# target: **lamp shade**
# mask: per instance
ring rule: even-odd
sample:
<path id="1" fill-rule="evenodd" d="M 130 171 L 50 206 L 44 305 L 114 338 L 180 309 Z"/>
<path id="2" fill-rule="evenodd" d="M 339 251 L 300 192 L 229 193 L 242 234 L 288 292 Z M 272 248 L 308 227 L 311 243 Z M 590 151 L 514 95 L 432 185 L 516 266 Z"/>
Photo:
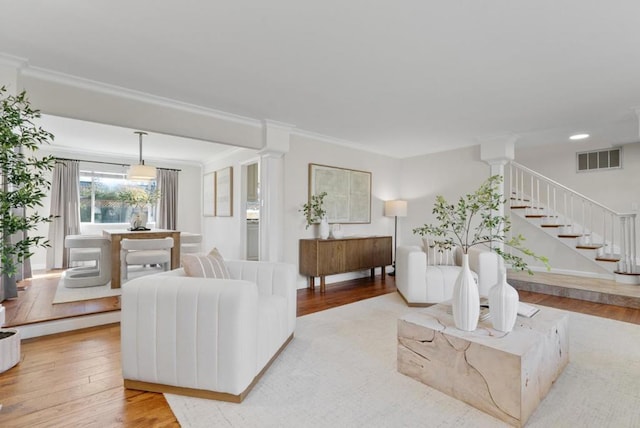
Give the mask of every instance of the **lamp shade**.
<path id="1" fill-rule="evenodd" d="M 389 201 L 385 201 L 384 215 L 390 217 L 403 217 L 407 216 L 407 201 L 403 200 L 393 200 Z"/>
<path id="2" fill-rule="evenodd" d="M 128 180 L 141 180 L 145 181 L 151 180 L 156 178 L 156 167 L 142 164 L 138 164 L 136 165 L 131 165 L 128 171 L 127 176 Z"/>
<path id="3" fill-rule="evenodd" d="M 130 166 L 127 176 L 128 180 L 148 181 L 152 180 L 156 178 L 156 167 L 150 166 L 145 165 L 142 156 L 142 141 L 143 135 L 149 135 L 143 131 L 135 131 L 134 134 L 138 134 L 139 140 L 139 164 Z"/>

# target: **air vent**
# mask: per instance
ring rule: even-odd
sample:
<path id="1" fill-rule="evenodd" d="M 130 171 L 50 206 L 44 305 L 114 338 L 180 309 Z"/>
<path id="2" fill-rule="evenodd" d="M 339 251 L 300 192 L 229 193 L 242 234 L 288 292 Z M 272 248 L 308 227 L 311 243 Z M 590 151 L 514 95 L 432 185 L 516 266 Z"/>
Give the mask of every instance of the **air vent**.
<path id="1" fill-rule="evenodd" d="M 617 169 L 622 168 L 622 148 L 613 148 L 615 149 L 599 150 L 594 151 L 577 153 L 577 171 L 581 172 L 608 169 Z"/>

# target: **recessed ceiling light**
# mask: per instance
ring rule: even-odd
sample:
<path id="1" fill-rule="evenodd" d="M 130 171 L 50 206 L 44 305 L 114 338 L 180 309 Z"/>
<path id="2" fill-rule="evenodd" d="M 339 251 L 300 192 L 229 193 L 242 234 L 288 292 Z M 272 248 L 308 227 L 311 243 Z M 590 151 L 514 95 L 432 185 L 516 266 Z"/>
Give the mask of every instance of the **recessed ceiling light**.
<path id="1" fill-rule="evenodd" d="M 585 139 L 589 137 L 589 134 L 574 134 L 569 137 L 570 140 L 580 140 Z"/>

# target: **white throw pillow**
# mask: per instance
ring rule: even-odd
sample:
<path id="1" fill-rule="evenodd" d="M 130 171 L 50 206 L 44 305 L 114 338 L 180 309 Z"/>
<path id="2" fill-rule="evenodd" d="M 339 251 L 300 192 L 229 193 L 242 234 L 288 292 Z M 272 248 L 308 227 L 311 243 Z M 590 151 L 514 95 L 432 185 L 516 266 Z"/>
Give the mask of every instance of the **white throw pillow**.
<path id="1" fill-rule="evenodd" d="M 194 277 L 230 279 L 231 277 L 223 258 L 217 248 L 214 248 L 208 255 L 198 254 L 188 254 L 181 257 L 183 267 L 187 276 Z"/>
<path id="2" fill-rule="evenodd" d="M 455 266 L 455 253 L 456 247 L 452 247 L 451 249 L 447 250 L 441 250 L 433 244 L 433 241 L 431 237 L 423 237 L 423 250 L 426 254 L 427 266 L 437 266 L 442 265 Z"/>

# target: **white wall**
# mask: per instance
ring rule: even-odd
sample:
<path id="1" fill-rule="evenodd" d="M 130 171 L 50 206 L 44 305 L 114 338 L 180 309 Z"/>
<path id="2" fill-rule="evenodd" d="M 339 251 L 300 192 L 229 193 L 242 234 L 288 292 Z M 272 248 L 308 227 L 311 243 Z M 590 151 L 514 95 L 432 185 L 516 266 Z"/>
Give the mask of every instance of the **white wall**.
<path id="1" fill-rule="evenodd" d="M 393 235 L 393 218 L 384 217 L 384 201 L 401 197 L 399 170 L 401 161 L 383 156 L 328 143 L 293 134 L 291 138 L 290 150 L 284 157 L 285 180 L 284 199 L 284 261 L 298 265 L 298 253 L 299 239 L 315 237 L 315 225 L 305 230 L 306 222 L 299 209 L 308 201 L 308 167 L 309 163 L 366 171 L 372 173 L 371 224 L 345 224 L 341 227 L 346 235 Z M 326 282 L 335 282 L 364 275 L 365 273 L 354 273 L 328 277 Z M 306 287 L 306 279 L 300 275 L 298 284 L 300 289 Z"/>
<path id="2" fill-rule="evenodd" d="M 475 191 L 481 183 L 490 176 L 490 169 L 489 165 L 480 160 L 480 145 L 460 149 L 406 159 L 401 162 L 401 179 L 402 197 L 408 201 L 408 217 L 398 220 L 398 245 L 421 245 L 421 236 L 412 234 L 413 229 L 436 221 L 432 211 L 436 196 L 443 195 L 448 202 L 455 202 L 462 195 Z"/>
<path id="3" fill-rule="evenodd" d="M 617 169 L 582 172 L 576 172 L 576 153 L 586 151 L 612 148 L 611 144 L 590 141 L 586 142 L 571 142 L 526 148 L 516 147 L 516 162 L 536 171 L 618 212 L 631 212 L 633 203 L 640 204 L 640 143 L 629 144 L 622 146 L 623 154 L 623 168 Z"/>
<path id="4" fill-rule="evenodd" d="M 203 251 L 207 252 L 217 247 L 225 259 L 245 259 L 245 254 L 246 231 L 244 225 L 244 215 L 242 211 L 246 206 L 242 196 L 242 166 L 260 159 L 257 151 L 249 149 L 239 149 L 229 155 L 207 164 L 203 169 L 204 174 L 228 167 L 233 167 L 233 215 L 229 217 L 202 217 Z M 202 210 L 198 213 L 202 216 Z M 202 183 L 202 177 L 199 182 Z"/>
<path id="5" fill-rule="evenodd" d="M 179 178 L 178 213 L 177 230 L 201 233 L 201 178 L 202 170 L 200 166 L 191 164 L 148 161 L 146 162 L 158 167 L 180 169 Z M 45 146 L 37 152 L 40 156 L 49 154 L 63 158 L 68 158 L 84 160 L 93 160 L 105 162 L 126 163 L 136 162 L 136 160 L 119 158 L 97 157 L 80 153 L 56 152 Z M 44 269 L 46 264 L 46 249 L 36 248 L 31 260 L 33 269 Z M 118 166 L 102 164 L 82 163 L 81 168 L 85 170 L 85 166 L 92 166 L 97 169 L 103 171 L 124 172 L 125 168 Z M 43 207 L 39 209 L 41 215 L 48 216 L 50 212 L 51 197 L 47 196 L 43 201 Z M 41 224 L 32 236 L 48 236 L 48 224 Z"/>

